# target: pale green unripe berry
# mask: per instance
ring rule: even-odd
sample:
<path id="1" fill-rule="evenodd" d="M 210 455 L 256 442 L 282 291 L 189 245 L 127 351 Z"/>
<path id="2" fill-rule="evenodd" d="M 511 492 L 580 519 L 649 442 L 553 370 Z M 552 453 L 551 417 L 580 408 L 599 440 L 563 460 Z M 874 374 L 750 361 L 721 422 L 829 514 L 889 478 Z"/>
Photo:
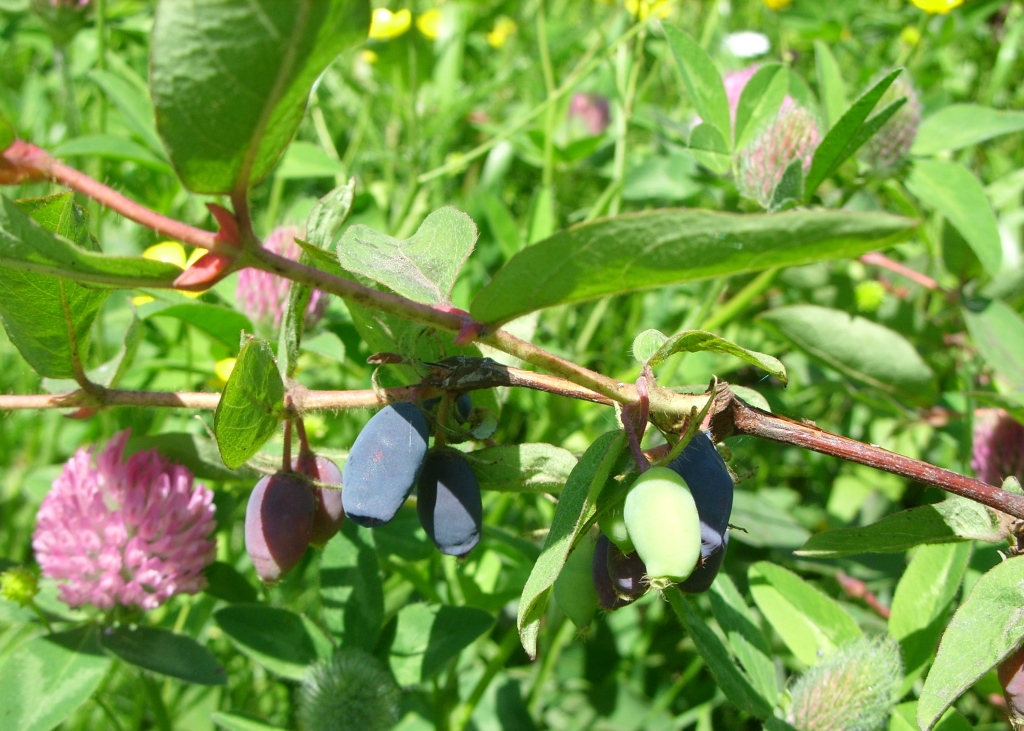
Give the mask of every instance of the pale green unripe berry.
<path id="1" fill-rule="evenodd" d="M 632 486 L 625 500 L 624 519 L 629 536 L 639 556 L 646 566 L 651 587 L 664 588 L 671 584 L 685 580 L 693 571 L 700 557 L 701 547 L 701 534 L 699 517 L 693 497 L 685 481 L 673 470 L 663 467 L 653 467 L 639 477 Z"/>

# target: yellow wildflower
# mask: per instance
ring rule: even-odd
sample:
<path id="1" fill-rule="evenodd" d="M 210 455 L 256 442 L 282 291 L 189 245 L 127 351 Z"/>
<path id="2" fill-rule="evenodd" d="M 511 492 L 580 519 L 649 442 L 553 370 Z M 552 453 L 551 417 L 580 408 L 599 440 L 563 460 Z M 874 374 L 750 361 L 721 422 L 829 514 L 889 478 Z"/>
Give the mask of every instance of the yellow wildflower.
<path id="1" fill-rule="evenodd" d="M 493 48 L 502 48 L 505 44 L 510 36 L 516 32 L 518 28 L 517 24 L 510 18 L 503 16 L 499 16 L 495 21 L 494 27 L 486 36 L 487 41 Z"/>
<path id="2" fill-rule="evenodd" d="M 668 17 L 672 10 L 676 0 L 626 0 L 625 5 L 628 11 L 642 21 L 653 18 L 658 19 L 663 19 Z"/>
<path id="3" fill-rule="evenodd" d="M 165 241 L 147 248 L 143 253 L 143 258 L 154 261 L 158 261 L 176 266 L 183 270 L 187 268 L 208 252 L 201 249 L 195 249 L 190 256 L 186 257 L 185 249 L 181 244 L 175 241 Z M 147 295 L 139 295 L 132 298 L 132 302 L 137 306 L 151 302 L 155 299 Z M 186 291 L 181 294 L 194 298 L 199 297 L 201 292 Z"/>
<path id="4" fill-rule="evenodd" d="M 411 23 L 411 11 L 407 9 L 402 9 L 394 13 L 385 8 L 379 8 L 373 11 L 371 26 L 369 33 L 369 37 L 376 40 L 387 40 L 400 36 L 409 30 Z"/>
<path id="5" fill-rule="evenodd" d="M 780 10 L 788 6 L 792 3 L 792 0 L 763 0 L 764 5 L 773 10 Z"/>
<path id="6" fill-rule="evenodd" d="M 220 360 L 215 364 L 214 369 L 216 377 L 221 384 L 226 384 L 234 368 L 237 359 L 232 357 Z"/>
<path id="7" fill-rule="evenodd" d="M 434 41 L 438 36 L 441 28 L 442 18 L 442 11 L 438 8 L 432 8 L 419 15 L 416 20 L 416 25 L 419 31 L 427 38 Z"/>
<path id="8" fill-rule="evenodd" d="M 379 55 L 375 52 L 369 49 L 361 50 L 358 55 L 360 61 L 371 65 L 376 63 L 379 59 Z"/>
<path id="9" fill-rule="evenodd" d="M 962 4 L 963 0 L 912 0 L 913 4 L 920 9 L 929 13 L 940 14 L 945 14 L 949 12 L 954 8 Z"/>

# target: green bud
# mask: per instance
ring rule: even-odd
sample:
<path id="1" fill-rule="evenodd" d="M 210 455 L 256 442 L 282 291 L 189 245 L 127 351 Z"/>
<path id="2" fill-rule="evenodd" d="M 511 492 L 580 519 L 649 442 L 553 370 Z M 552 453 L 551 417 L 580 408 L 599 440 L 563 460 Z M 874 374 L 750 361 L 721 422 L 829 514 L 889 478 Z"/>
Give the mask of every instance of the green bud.
<path id="1" fill-rule="evenodd" d="M 366 731 L 388 731 L 399 721 L 399 701 L 401 692 L 391 672 L 376 658 L 363 650 L 353 649 L 340 649 L 330 660 L 320 662 L 312 666 L 306 676 L 299 694 L 298 713 L 302 728 L 308 731 L 344 731 L 348 729 L 360 729 Z"/>
<path id="2" fill-rule="evenodd" d="M 903 672 L 898 643 L 889 636 L 879 638 L 861 638 L 847 643 L 807 671 L 796 681 L 791 690 L 792 702 L 788 720 L 799 731 L 874 731 L 882 726 L 892 709 L 898 701 Z"/>
<path id="3" fill-rule="evenodd" d="M 0 574 L 0 596 L 24 606 L 32 602 L 38 591 L 38 579 L 34 572 L 24 567 L 17 567 Z"/>

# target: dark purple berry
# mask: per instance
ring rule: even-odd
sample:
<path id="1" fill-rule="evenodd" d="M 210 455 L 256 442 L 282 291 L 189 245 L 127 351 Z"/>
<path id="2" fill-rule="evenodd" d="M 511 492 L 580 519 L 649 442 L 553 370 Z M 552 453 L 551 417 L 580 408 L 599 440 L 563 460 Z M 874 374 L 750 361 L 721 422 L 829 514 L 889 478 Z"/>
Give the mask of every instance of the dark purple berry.
<path id="1" fill-rule="evenodd" d="M 635 553 L 629 554 L 623 553 L 602 533 L 598 538 L 593 561 L 593 581 L 600 606 L 607 610 L 614 610 L 626 606 L 645 594 L 648 588 L 644 580 L 647 568 Z"/>
<path id="2" fill-rule="evenodd" d="M 733 504 L 734 483 L 726 465 L 707 432 L 700 431 L 691 440 L 681 454 L 667 466 L 684 479 L 690 489 L 700 519 L 701 533 L 701 555 L 705 560 L 723 546 Z"/>
<path id="3" fill-rule="evenodd" d="M 247 506 L 245 524 L 245 541 L 246 549 L 261 579 L 267 583 L 276 582 L 300 561 L 310 541 L 316 504 L 311 483 L 297 472 L 281 472 L 261 479 L 252 490 Z"/>
<path id="4" fill-rule="evenodd" d="M 689 577 L 678 585 L 679 589 L 685 593 L 701 593 L 710 588 L 722 565 L 729 542 L 729 535 L 727 531 L 723 537 L 723 541 L 720 547 L 714 551 L 707 557 L 703 557 Z"/>
<path id="5" fill-rule="evenodd" d="M 342 491 L 338 489 L 323 488 L 318 486 L 312 486 L 316 502 L 316 506 L 310 540 L 313 545 L 321 546 L 331 539 L 338 531 L 345 518 L 342 502 Z M 323 484 L 342 486 L 342 473 L 332 461 L 311 452 L 303 452 L 293 461 L 293 469 L 303 475 Z"/>
<path id="6" fill-rule="evenodd" d="M 385 407 L 371 418 L 354 442 L 344 468 L 342 499 L 345 514 L 354 522 L 369 527 L 380 525 L 392 520 L 416 483 L 427 452 L 429 429 L 426 417 L 416 405 L 409 403 L 397 403 Z"/>
<path id="7" fill-rule="evenodd" d="M 482 521 L 482 503 L 480 487 L 476 477 L 466 458 L 459 452 L 446 450 L 433 452 L 428 455 L 418 482 L 417 508 L 421 524 L 429 537 L 442 553 L 461 557 L 469 552 L 479 541 Z"/>

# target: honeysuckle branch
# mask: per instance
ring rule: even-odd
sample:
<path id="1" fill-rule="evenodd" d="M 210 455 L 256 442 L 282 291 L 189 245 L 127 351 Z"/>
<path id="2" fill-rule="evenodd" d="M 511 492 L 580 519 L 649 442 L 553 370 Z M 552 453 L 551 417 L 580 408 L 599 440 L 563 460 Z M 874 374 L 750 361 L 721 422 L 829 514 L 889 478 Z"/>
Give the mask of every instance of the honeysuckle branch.
<path id="1" fill-rule="evenodd" d="M 129 199 L 120 193 L 85 174 L 60 162 L 37 146 L 21 140 L 17 140 L 1 154 L 0 182 L 45 179 L 60 183 L 100 203 L 104 206 L 162 235 L 193 246 L 213 251 L 216 245 L 214 232 L 209 232 L 162 215 Z"/>
<path id="2" fill-rule="evenodd" d="M 893 474 L 961 496 L 1024 521 L 1024 497 L 922 461 L 896 454 L 877 446 L 864 443 L 826 431 L 816 426 L 769 413 L 745 403 L 726 388 L 717 394 L 710 426 L 717 441 L 736 434 L 743 434 L 795 446 L 833 456 Z"/>

